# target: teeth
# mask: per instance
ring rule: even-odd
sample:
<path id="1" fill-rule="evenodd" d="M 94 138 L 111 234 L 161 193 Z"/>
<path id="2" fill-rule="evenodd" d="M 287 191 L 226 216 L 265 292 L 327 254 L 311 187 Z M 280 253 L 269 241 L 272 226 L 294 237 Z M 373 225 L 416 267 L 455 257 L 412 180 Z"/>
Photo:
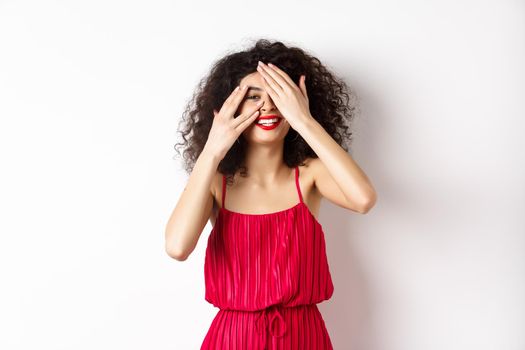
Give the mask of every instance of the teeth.
<path id="1" fill-rule="evenodd" d="M 274 123 L 278 121 L 278 118 L 275 118 L 271 119 L 261 120 L 257 123 L 260 124 L 265 125 L 265 126 L 274 124 Z"/>

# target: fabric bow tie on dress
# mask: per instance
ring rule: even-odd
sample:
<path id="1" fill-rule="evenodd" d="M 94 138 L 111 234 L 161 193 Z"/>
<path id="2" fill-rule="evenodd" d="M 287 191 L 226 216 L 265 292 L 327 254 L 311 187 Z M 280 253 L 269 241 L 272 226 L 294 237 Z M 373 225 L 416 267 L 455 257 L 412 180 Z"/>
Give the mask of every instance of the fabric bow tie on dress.
<path id="1" fill-rule="evenodd" d="M 267 337 L 267 329 L 275 337 L 281 337 L 286 333 L 287 327 L 283 317 L 277 308 L 275 304 L 271 306 L 266 308 L 257 316 L 255 321 L 256 325 L 256 331 L 263 334 L 263 337 L 261 343 L 265 349 Z M 280 318 L 280 325 L 279 329 L 281 331 L 277 334 L 274 333 L 272 325 L 276 318 L 279 320 Z"/>

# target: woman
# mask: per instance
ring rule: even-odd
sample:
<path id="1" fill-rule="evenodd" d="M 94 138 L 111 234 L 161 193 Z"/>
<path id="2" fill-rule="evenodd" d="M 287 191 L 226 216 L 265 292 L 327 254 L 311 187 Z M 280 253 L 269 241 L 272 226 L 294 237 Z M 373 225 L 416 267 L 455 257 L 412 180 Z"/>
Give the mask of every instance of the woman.
<path id="1" fill-rule="evenodd" d="M 339 206 L 358 213 L 367 213 L 376 201 L 376 193 L 369 179 L 347 152 L 345 142 L 350 141 L 349 123 L 354 115 L 345 83 L 337 78 L 316 58 L 297 47 L 289 47 L 282 43 L 261 39 L 247 50 L 230 54 L 216 62 L 185 111 L 182 132 L 186 170 L 192 174 L 166 226 L 166 252 L 175 259 L 183 262 L 192 253 L 208 220 L 214 225 L 207 242 L 205 264 L 205 299 L 219 308 L 200 349 L 333 349 L 323 318 L 315 304 L 332 297 L 333 287 L 326 255 L 323 229 L 317 218 L 322 197 Z"/>

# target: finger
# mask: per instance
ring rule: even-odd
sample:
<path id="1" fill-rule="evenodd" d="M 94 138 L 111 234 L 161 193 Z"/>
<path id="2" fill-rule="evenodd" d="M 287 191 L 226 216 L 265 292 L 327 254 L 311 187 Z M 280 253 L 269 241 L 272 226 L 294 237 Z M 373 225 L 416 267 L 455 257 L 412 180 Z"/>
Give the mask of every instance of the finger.
<path id="1" fill-rule="evenodd" d="M 276 66 L 271 63 L 268 64 L 269 68 L 274 71 L 291 86 L 296 86 L 295 82 L 290 78 L 288 74 Z"/>
<path id="2" fill-rule="evenodd" d="M 306 79 L 305 75 L 302 75 L 300 81 L 300 88 L 303 95 L 306 99 L 308 102 L 308 97 L 306 88 L 305 79 Z"/>
<path id="3" fill-rule="evenodd" d="M 278 74 L 274 72 L 270 72 L 274 75 L 271 75 L 267 68 L 264 68 L 261 64 L 257 69 L 259 72 L 272 88 L 275 92 L 282 92 L 283 90 L 283 86 L 282 88 L 281 84 L 273 77 Z"/>
<path id="4" fill-rule="evenodd" d="M 238 92 L 233 98 L 232 104 L 236 105 L 238 107 L 240 103 L 246 94 L 248 87 L 245 83 L 239 90 Z"/>
<path id="5" fill-rule="evenodd" d="M 263 87 L 267 92 L 270 96 L 273 101 L 275 101 L 279 99 L 279 96 L 275 90 L 270 86 L 266 80 L 267 79 L 262 79 Z"/>
<path id="6" fill-rule="evenodd" d="M 245 84 L 242 88 L 238 86 L 237 90 L 225 104 L 224 107 L 224 111 L 225 115 L 229 115 L 232 119 L 234 117 L 234 113 L 238 110 L 239 105 L 246 93 L 247 89 L 247 88 Z"/>
<path id="7" fill-rule="evenodd" d="M 258 110 L 256 111 L 250 115 L 246 116 L 248 117 L 243 117 L 243 120 L 236 126 L 236 130 L 240 133 L 249 126 L 256 120 L 259 115 L 259 111 Z M 236 120 L 240 119 L 241 118 L 237 118 Z"/>
<path id="8" fill-rule="evenodd" d="M 249 110 L 242 114 L 236 117 L 232 125 L 236 128 L 237 127 L 248 118 L 250 118 L 255 112 L 256 116 L 259 112 L 259 110 L 263 103 L 261 101 L 257 103 L 255 107 L 250 108 Z"/>
<path id="9" fill-rule="evenodd" d="M 223 102 L 229 102 L 237 95 L 240 90 L 240 86 L 237 86 L 230 94 L 226 100 Z"/>
<path id="10" fill-rule="evenodd" d="M 230 105 L 233 99 L 238 93 L 240 89 L 240 86 L 237 86 L 224 101 L 219 112 L 224 112 L 226 108 L 224 106 Z"/>

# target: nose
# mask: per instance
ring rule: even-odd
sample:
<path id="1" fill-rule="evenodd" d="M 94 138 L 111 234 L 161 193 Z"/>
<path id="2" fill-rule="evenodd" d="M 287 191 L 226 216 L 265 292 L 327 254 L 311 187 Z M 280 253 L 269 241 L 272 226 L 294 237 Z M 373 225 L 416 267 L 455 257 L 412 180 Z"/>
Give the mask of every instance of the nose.
<path id="1" fill-rule="evenodd" d="M 271 98 L 268 94 L 265 94 L 265 96 L 261 98 L 264 103 L 263 104 L 261 107 L 261 111 L 264 112 L 266 112 L 271 111 L 276 109 L 276 107 Z"/>

